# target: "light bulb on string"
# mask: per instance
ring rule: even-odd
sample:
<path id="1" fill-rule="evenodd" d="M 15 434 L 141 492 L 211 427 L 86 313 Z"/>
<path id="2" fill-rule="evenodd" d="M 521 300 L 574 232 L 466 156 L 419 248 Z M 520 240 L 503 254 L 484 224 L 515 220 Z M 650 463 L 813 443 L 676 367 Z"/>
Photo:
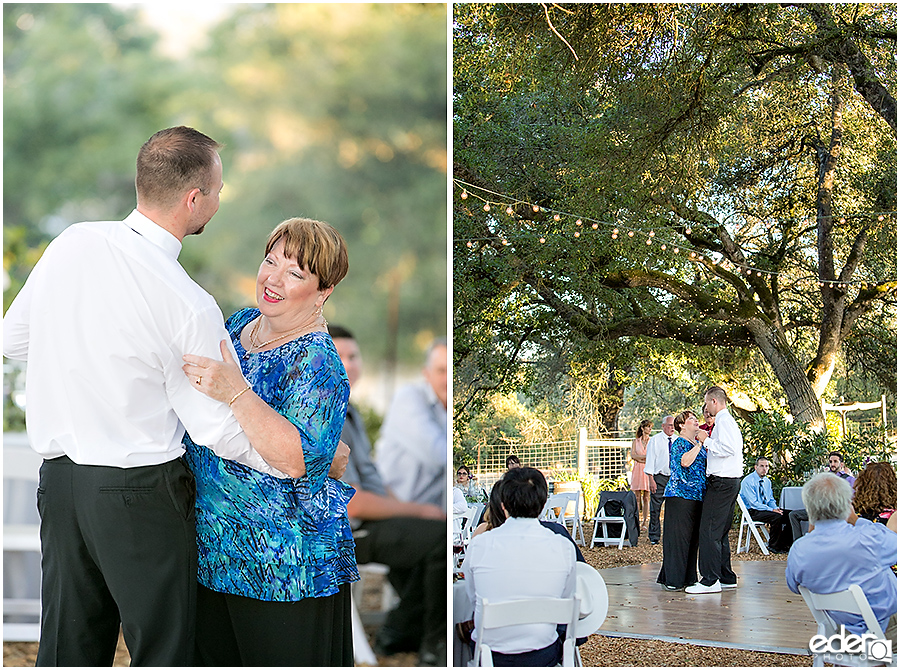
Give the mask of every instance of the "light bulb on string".
<path id="1" fill-rule="evenodd" d="M 486 202 L 483 208 L 485 210 L 483 211 L 489 212 L 491 208 L 490 209 L 490 204 Z"/>
<path id="2" fill-rule="evenodd" d="M 573 236 L 577 238 L 580 237 L 580 231 L 575 231 Z"/>
<path id="3" fill-rule="evenodd" d="M 560 222 L 560 215 L 557 213 L 555 213 L 553 217 L 554 221 L 558 222 L 559 220 Z"/>
<path id="4" fill-rule="evenodd" d="M 598 225 L 596 222 L 592 224 L 592 229 L 596 230 L 598 229 Z"/>
<path id="5" fill-rule="evenodd" d="M 540 237 L 542 238 L 539 238 L 539 242 L 542 244 L 546 243 L 545 242 L 545 238 L 544 237 Z"/>
<path id="6" fill-rule="evenodd" d="M 576 225 L 578 226 L 582 226 L 582 221 L 579 217 L 576 221 Z"/>
<path id="7" fill-rule="evenodd" d="M 538 212 L 540 208 L 536 205 L 533 205 L 532 208 L 534 212 Z"/>
<path id="8" fill-rule="evenodd" d="M 513 208 L 510 206 L 508 206 L 506 210 L 506 213 L 510 216 L 512 216 L 514 212 Z"/>
<path id="9" fill-rule="evenodd" d="M 630 237 L 634 237 L 634 231 L 630 230 L 628 232 L 628 236 Z"/>
<path id="10" fill-rule="evenodd" d="M 464 190 L 463 190 L 460 197 L 462 198 L 460 199 L 467 199 L 468 197 L 468 193 Z"/>

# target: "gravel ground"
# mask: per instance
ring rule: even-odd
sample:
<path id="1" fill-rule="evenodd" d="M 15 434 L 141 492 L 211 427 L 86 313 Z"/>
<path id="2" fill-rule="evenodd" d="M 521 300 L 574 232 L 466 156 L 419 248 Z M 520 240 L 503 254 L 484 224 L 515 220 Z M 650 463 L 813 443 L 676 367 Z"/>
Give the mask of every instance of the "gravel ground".
<path id="1" fill-rule="evenodd" d="M 580 648 L 583 664 L 587 667 L 648 667 L 648 658 L 653 658 L 653 666 L 672 667 L 812 667 L 812 658 L 808 656 L 777 654 L 645 640 L 632 640 L 594 635 Z M 621 550 L 610 548 L 582 549 L 586 561 L 596 568 L 601 569 L 662 561 L 662 545 L 650 545 L 643 533 L 637 547 L 627 546 Z M 37 643 L 4 642 L 4 667 L 34 667 Z M 416 664 L 416 654 L 399 654 L 389 657 L 379 657 L 379 667 L 410 667 Z M 732 560 L 784 560 L 784 556 L 764 556 L 754 549 L 748 554 L 732 555 Z M 113 667 L 128 667 L 130 659 L 121 639 Z M 738 542 L 736 529 L 731 538 L 732 547 Z"/>

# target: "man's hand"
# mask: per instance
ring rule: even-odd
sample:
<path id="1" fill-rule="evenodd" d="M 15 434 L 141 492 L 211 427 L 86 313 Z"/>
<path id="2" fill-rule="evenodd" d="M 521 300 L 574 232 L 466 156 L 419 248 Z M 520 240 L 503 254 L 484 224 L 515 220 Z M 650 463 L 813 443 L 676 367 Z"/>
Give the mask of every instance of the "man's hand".
<path id="1" fill-rule="evenodd" d="M 650 492 L 654 494 L 657 490 L 657 485 L 653 476 L 651 474 L 649 477 L 649 482 Z"/>
<path id="2" fill-rule="evenodd" d="M 709 435 L 707 431 L 703 430 L 699 430 L 697 434 L 697 438 L 702 445 L 708 437 Z"/>
<path id="3" fill-rule="evenodd" d="M 334 479 L 340 479 L 345 473 L 349 460 L 350 449 L 348 445 L 342 441 L 339 441 L 328 475 L 330 477 Z"/>
<path id="4" fill-rule="evenodd" d="M 435 505 L 429 504 L 409 503 L 413 506 L 412 511 L 414 512 L 413 516 L 424 519 L 445 520 L 446 518 L 446 511 Z"/>
<path id="5" fill-rule="evenodd" d="M 779 508 L 775 508 L 773 511 L 778 514 L 782 514 L 785 512 Z"/>

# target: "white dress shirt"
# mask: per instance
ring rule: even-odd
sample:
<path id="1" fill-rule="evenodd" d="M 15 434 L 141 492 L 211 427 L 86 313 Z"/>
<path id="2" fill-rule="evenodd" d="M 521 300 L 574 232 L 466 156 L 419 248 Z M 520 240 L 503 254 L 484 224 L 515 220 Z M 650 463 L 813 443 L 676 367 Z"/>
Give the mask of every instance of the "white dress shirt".
<path id="1" fill-rule="evenodd" d="M 672 436 L 667 436 L 663 430 L 650 437 L 647 446 L 647 451 L 646 462 L 644 468 L 644 472 L 649 475 L 660 474 L 667 476 L 671 474 L 669 458 L 671 443 L 677 436 L 674 432 Z"/>
<path id="2" fill-rule="evenodd" d="M 576 554 L 574 544 L 568 539 L 541 526 L 537 518 L 508 518 L 502 525 L 475 537 L 470 542 L 462 568 L 467 594 L 475 606 L 474 621 L 476 631 L 481 620 L 481 599 L 485 598 L 490 602 L 502 602 L 539 597 L 567 598 L 574 594 Z M 558 638 L 555 624 L 525 624 L 484 631 L 484 640 L 493 650 L 504 653 L 518 653 L 545 648 Z"/>
<path id="3" fill-rule="evenodd" d="M 199 392 L 182 372 L 182 355 L 188 353 L 220 359 L 219 342 L 228 338 L 221 312 L 212 297 L 191 279 L 177 261 L 182 245 L 176 237 L 135 210 L 123 221 L 81 223 L 69 227 L 49 245 L 4 317 L 3 355 L 28 362 L 26 374 L 26 425 L 32 447 L 49 460 L 66 454 L 74 463 L 126 468 L 160 464 L 182 456 L 185 426 L 196 443 L 207 445 L 219 455 L 281 477 L 286 476 L 267 464 L 251 445 L 228 406 Z"/>
<path id="4" fill-rule="evenodd" d="M 713 475 L 731 478 L 741 478 L 743 474 L 743 439 L 739 428 L 727 409 L 722 409 L 716 415 L 712 433 L 704 442 L 707 452 L 707 475 Z"/>
<path id="5" fill-rule="evenodd" d="M 375 462 L 384 483 L 400 500 L 425 504 L 434 504 L 446 510 L 448 490 L 446 464 L 448 451 L 447 410 L 426 380 L 422 379 L 398 389 L 384 418 L 379 438 L 375 446 Z"/>

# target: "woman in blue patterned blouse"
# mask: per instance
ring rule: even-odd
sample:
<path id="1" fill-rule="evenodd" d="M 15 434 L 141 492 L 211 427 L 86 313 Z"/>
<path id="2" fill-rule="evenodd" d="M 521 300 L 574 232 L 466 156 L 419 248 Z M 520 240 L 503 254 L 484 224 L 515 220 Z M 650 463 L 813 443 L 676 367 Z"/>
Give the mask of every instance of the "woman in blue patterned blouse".
<path id="1" fill-rule="evenodd" d="M 283 477 L 266 474 L 221 458 L 185 437 L 188 461 L 197 482 L 196 520 L 199 560 L 197 613 L 197 664 L 214 666 L 353 666 L 349 583 L 358 579 L 354 547 L 346 506 L 354 490 L 337 479 L 343 469 L 333 466 L 349 399 L 349 383 L 322 316 L 322 305 L 348 269 L 346 244 L 329 224 L 307 219 L 290 219 L 277 226 L 269 238 L 256 281 L 258 308 L 241 309 L 225 322 L 241 366 L 237 366 L 223 341 L 223 362 L 186 355 L 185 372 L 205 394 L 229 404 L 248 436 L 254 429 L 270 435 L 266 429 L 284 416 L 294 435 L 283 437 L 284 449 L 299 466 Z M 271 407 L 267 422 L 255 412 L 263 401 Z"/>
<path id="2" fill-rule="evenodd" d="M 670 451 L 670 465 L 671 475 L 665 490 L 665 521 L 663 531 L 663 564 L 657 580 L 669 590 L 678 590 L 697 583 L 697 563 L 699 540 L 699 522 L 706 485 L 706 449 L 696 439 L 699 423 L 695 414 L 687 409 L 675 417 L 674 425 L 679 437 L 672 443 Z"/>

